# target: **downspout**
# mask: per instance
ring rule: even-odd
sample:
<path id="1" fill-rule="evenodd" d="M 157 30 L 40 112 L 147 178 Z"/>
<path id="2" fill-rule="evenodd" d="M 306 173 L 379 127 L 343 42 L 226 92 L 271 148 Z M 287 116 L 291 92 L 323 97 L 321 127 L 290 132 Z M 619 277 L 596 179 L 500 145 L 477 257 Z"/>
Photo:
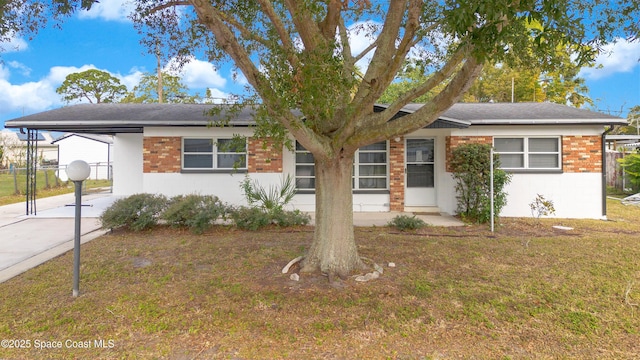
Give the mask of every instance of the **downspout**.
<path id="1" fill-rule="evenodd" d="M 601 136 L 601 144 L 602 150 L 601 148 L 602 155 L 601 153 L 602 158 L 601 165 L 602 166 L 601 173 L 602 179 L 601 184 L 602 190 L 601 188 L 602 198 L 602 216 L 605 220 L 607 214 L 606 199 L 606 186 L 607 176 L 606 171 L 607 167 L 606 158 L 606 135 L 614 130 L 615 125 L 611 125 L 611 127 L 603 132 Z"/>

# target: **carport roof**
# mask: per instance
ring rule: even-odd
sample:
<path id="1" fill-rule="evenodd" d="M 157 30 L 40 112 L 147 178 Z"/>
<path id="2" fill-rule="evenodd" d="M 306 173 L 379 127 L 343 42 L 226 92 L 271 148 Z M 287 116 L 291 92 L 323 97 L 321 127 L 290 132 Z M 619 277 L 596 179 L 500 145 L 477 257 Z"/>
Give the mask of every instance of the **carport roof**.
<path id="1" fill-rule="evenodd" d="M 83 104 L 65 107 L 5 121 L 5 127 L 80 133 L 108 134 L 127 133 L 141 133 L 144 127 L 171 126 L 207 126 L 218 120 L 228 119 L 230 126 L 249 126 L 254 124 L 255 107 L 247 106 L 237 112 L 231 111 L 229 105 L 197 104 L 154 104 L 103 103 L 99 104 Z M 463 128 L 480 125 L 576 125 L 580 124 L 611 125 L 626 125 L 626 120 L 618 117 L 557 104 L 547 103 L 458 103 L 445 112 L 436 122 L 427 127 L 432 128 Z M 407 104 L 401 112 L 409 114 L 417 111 L 423 104 Z M 215 116 L 209 115 L 209 110 L 216 107 L 221 109 Z M 378 108 L 385 108 L 385 105 L 377 105 Z"/>

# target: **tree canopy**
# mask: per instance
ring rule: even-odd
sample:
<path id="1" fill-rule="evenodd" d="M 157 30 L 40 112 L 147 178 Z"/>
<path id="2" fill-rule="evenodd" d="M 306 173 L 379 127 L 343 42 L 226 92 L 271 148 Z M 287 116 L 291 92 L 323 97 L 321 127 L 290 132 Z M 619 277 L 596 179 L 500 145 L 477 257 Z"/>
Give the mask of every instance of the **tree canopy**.
<path id="1" fill-rule="evenodd" d="M 92 103 L 107 103 L 116 102 L 128 92 L 126 86 L 121 84 L 119 79 L 106 72 L 94 69 L 90 69 L 86 71 L 68 74 L 62 84 L 55 91 L 61 95 L 64 101 L 69 102 L 76 100 L 86 100 Z"/>
<path id="2" fill-rule="evenodd" d="M 133 90 L 126 95 L 122 102 L 131 103 L 159 103 L 158 84 L 158 75 L 153 73 L 146 73 L 141 77 L 139 84 L 135 86 Z M 162 88 L 163 98 L 162 102 L 169 103 L 194 103 L 199 97 L 190 95 L 188 87 L 182 83 L 180 77 L 163 72 L 162 75 Z"/>

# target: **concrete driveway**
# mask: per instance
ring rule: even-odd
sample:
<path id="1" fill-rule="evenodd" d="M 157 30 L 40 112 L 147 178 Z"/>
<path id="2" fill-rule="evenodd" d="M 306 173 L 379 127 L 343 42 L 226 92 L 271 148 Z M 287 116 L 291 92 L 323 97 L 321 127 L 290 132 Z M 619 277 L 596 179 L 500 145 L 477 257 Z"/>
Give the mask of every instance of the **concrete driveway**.
<path id="1" fill-rule="evenodd" d="M 25 216 L 26 206 L 24 202 L 0 207 L 0 283 L 5 281 L 68 251 L 73 249 L 73 244 L 75 224 L 75 197 L 72 193 L 53 197 L 38 199 L 36 205 L 36 215 Z M 111 194 L 105 193 L 83 195 L 81 227 L 81 242 L 85 243 L 105 233 L 101 228 L 97 217 L 116 199 Z"/>

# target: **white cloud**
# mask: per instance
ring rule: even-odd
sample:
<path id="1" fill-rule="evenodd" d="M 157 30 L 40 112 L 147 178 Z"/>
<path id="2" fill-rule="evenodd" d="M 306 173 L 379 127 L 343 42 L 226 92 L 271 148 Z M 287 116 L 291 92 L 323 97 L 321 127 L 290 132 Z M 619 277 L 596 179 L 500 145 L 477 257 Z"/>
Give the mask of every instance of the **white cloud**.
<path id="1" fill-rule="evenodd" d="M 10 73 L 8 69 L 0 65 L 2 77 L 0 80 L 0 108 L 3 114 L 9 114 L 15 112 L 25 114 L 29 114 L 48 109 L 61 102 L 59 95 L 55 93 L 55 87 L 48 78 L 35 82 L 29 82 L 21 84 L 12 84 L 7 80 Z"/>
<path id="2" fill-rule="evenodd" d="M 374 42 L 379 32 L 379 28 L 381 24 L 373 21 L 366 21 L 368 22 L 355 23 L 348 27 L 349 40 L 349 44 L 351 48 L 351 52 L 353 56 L 358 56 L 368 47 Z M 375 49 L 370 51 L 360 60 L 356 64 L 363 73 L 367 70 L 369 64 L 373 56 Z"/>
<path id="3" fill-rule="evenodd" d="M 607 44 L 603 49 L 602 53 L 596 58 L 596 66 L 592 68 L 583 68 L 580 73 L 579 76 L 592 80 L 595 80 L 608 77 L 616 73 L 621 73 L 632 72 L 635 67 L 640 66 L 640 43 L 636 42 L 630 42 L 623 39 L 619 39 L 616 43 Z"/>
<path id="4" fill-rule="evenodd" d="M 69 74 L 97 68 L 92 64 L 75 67 L 71 66 L 67 67 L 61 66 L 52 67 L 47 75 L 39 80 L 20 84 L 12 84 L 9 80 L 12 69 L 0 63 L 0 115 L 13 117 L 16 112 L 18 117 L 22 114 L 26 115 L 48 110 L 66 105 L 61 99 L 61 96 L 55 91 Z M 109 73 L 118 79 L 131 90 L 134 86 L 138 84 L 143 73 L 137 69 L 132 69 L 130 73 L 125 75 Z M 108 72 L 107 70 L 99 69 Z"/>
<path id="5" fill-rule="evenodd" d="M 133 3 L 129 0 L 105 0 L 98 3 L 94 3 L 89 11 L 82 11 L 78 13 L 80 18 L 89 19 L 100 19 L 110 21 L 129 21 L 128 16 L 133 10 Z"/>
<path id="6" fill-rule="evenodd" d="M 139 85 L 140 80 L 144 74 L 144 72 L 136 68 L 131 69 L 130 73 L 126 75 L 116 74 L 111 74 L 119 79 L 121 83 L 127 87 L 128 91 L 132 91 L 135 86 Z"/>
<path id="7" fill-rule="evenodd" d="M 218 89 L 214 88 L 209 88 L 210 97 L 206 100 L 212 101 L 214 103 L 219 104 L 224 103 L 229 100 L 230 100 L 230 94 L 224 92 Z"/>
<path id="8" fill-rule="evenodd" d="M 0 51 L 5 53 L 18 52 L 25 51 L 28 47 L 28 42 L 21 37 L 12 36 L 8 42 L 0 42 Z"/>
<path id="9" fill-rule="evenodd" d="M 17 70 L 24 76 L 29 76 L 31 73 L 32 69 L 25 65 L 17 61 L 10 61 L 6 63 L 10 67 Z"/>
<path id="10" fill-rule="evenodd" d="M 196 59 L 192 59 L 181 67 L 178 74 L 185 85 L 191 89 L 197 89 L 215 87 L 224 87 L 226 83 L 226 79 L 222 77 L 211 63 Z M 172 70 L 176 68 L 176 61 L 172 60 L 165 68 L 165 70 L 174 73 L 176 72 Z"/>

